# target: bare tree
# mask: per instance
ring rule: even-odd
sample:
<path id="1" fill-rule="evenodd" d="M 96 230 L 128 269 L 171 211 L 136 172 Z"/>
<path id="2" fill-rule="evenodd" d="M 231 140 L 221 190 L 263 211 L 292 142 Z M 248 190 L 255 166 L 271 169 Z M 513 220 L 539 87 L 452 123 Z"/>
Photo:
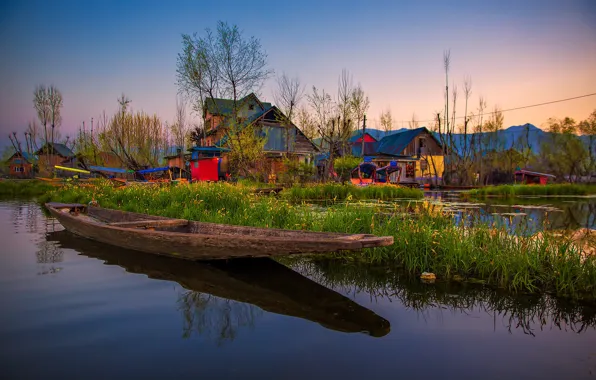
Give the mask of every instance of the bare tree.
<path id="1" fill-rule="evenodd" d="M 352 94 L 351 105 L 352 113 L 357 123 L 355 126 L 356 129 L 360 130 L 364 116 L 369 108 L 370 102 L 368 96 L 366 96 L 360 84 L 359 84 L 353 89 Z"/>
<path id="2" fill-rule="evenodd" d="M 298 126 L 305 135 L 308 138 L 312 140 L 316 138 L 318 134 L 317 133 L 317 129 L 315 121 L 309 112 L 306 107 L 300 107 L 296 113 L 296 121 Z"/>
<path id="3" fill-rule="evenodd" d="M 352 76 L 346 69 L 343 69 L 338 81 L 337 110 L 339 114 L 338 121 L 337 121 L 342 145 L 346 145 L 351 136 L 352 130 L 351 124 L 353 92 L 354 90 Z"/>
<path id="4" fill-rule="evenodd" d="M 419 122 L 416 114 L 414 113 L 413 112 L 411 120 L 408 123 L 408 128 L 411 129 L 415 129 L 419 128 Z"/>
<path id="5" fill-rule="evenodd" d="M 289 78 L 284 72 L 282 76 L 277 78 L 277 90 L 274 95 L 274 99 L 277 106 L 280 108 L 284 115 L 283 120 L 279 121 L 286 126 L 286 154 L 289 154 L 290 150 L 290 132 L 295 110 L 302 98 L 304 91 L 304 89 L 298 77 Z"/>
<path id="6" fill-rule="evenodd" d="M 63 106 L 63 100 L 61 92 L 52 84 L 47 90 L 48 94 L 51 128 L 51 138 L 52 146 L 50 155 L 53 156 L 54 152 L 54 139 L 59 137 L 55 130 L 60 127 L 62 120 L 61 114 L 61 110 Z"/>
<path id="7" fill-rule="evenodd" d="M 329 174 L 335 152 L 338 148 L 339 136 L 339 129 L 336 123 L 336 119 L 331 116 L 336 112 L 336 108 L 330 95 L 323 90 L 319 91 L 316 87 L 313 86 L 311 94 L 307 95 L 309 103 L 314 112 L 314 118 L 317 130 L 321 138 L 320 147 L 324 148 L 325 143 L 329 149 L 329 159 L 325 168 L 324 179 Z"/>
<path id="8" fill-rule="evenodd" d="M 37 113 L 38 118 L 44 129 L 43 142 L 46 146 L 47 150 L 48 136 L 47 125 L 50 119 L 50 106 L 49 93 L 47 89 L 44 85 L 37 85 L 34 91 L 34 98 L 33 102 Z M 45 164 L 49 165 L 49 161 Z"/>
<path id="9" fill-rule="evenodd" d="M 171 127 L 171 131 L 174 139 L 174 143 L 178 151 L 179 157 L 181 163 L 183 160 L 184 150 L 186 146 L 186 140 L 188 133 L 188 129 L 186 121 L 187 113 L 187 105 L 186 100 L 182 97 L 176 96 L 176 119 L 175 123 Z M 178 169 L 180 169 L 180 176 L 182 176 L 182 167 Z"/>
<path id="10" fill-rule="evenodd" d="M 386 134 L 391 131 L 393 130 L 393 118 L 390 110 L 389 109 L 387 110 L 382 112 L 380 116 L 380 121 L 381 127 Z"/>
<path id="11" fill-rule="evenodd" d="M 290 78 L 284 72 L 282 76 L 277 78 L 277 90 L 274 94 L 274 100 L 276 104 L 287 117 L 291 121 L 294 115 L 294 112 L 298 106 L 304 94 L 304 89 L 299 78 L 298 77 Z"/>
<path id="12" fill-rule="evenodd" d="M 187 103 L 185 99 L 181 97 L 176 97 L 176 120 L 172 127 L 172 133 L 174 138 L 174 142 L 177 147 L 184 149 L 186 144 L 186 139 L 188 131 L 187 122 L 186 123 L 187 115 Z"/>
<path id="13" fill-rule="evenodd" d="M 449 103 L 449 94 L 448 77 L 450 66 L 451 59 L 450 58 L 450 50 L 445 50 L 444 52 L 443 61 L 445 73 L 446 84 L 445 91 L 445 112 L 444 117 L 446 133 L 449 133 L 449 125 L 448 121 L 449 117 L 449 109 L 448 111 Z"/>
<path id="14" fill-rule="evenodd" d="M 469 123 L 468 114 L 468 102 L 472 92 L 472 81 L 470 76 L 466 76 L 464 79 L 464 91 L 465 101 L 464 124 L 464 146 L 463 153 L 465 157 L 469 157 L 468 134 L 468 121 Z"/>
<path id="15" fill-rule="evenodd" d="M 38 142 L 39 137 L 40 139 L 40 134 L 39 127 L 36 120 L 33 120 L 28 123 L 26 134 L 28 134 L 30 148 L 31 150 L 30 154 L 31 153 L 38 150 L 39 149 Z"/>

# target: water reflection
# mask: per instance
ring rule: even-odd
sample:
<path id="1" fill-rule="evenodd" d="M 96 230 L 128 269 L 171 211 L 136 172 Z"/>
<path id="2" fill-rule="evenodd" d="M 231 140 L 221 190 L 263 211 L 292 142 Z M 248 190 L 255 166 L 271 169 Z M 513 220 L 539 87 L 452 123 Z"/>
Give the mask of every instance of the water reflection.
<path id="1" fill-rule="evenodd" d="M 210 294 L 193 291 L 183 291 L 179 296 L 178 301 L 179 307 L 184 316 L 183 337 L 186 338 L 192 337 L 193 333 L 215 340 L 219 345 L 226 342 L 232 341 L 236 338 L 238 330 L 242 328 L 254 328 L 256 319 L 263 315 L 263 310 L 251 304 L 238 302 L 223 298 L 216 297 Z"/>
<path id="2" fill-rule="evenodd" d="M 49 242 L 57 242 L 60 247 L 73 249 L 84 255 L 104 260 L 107 265 L 118 265 L 133 273 L 145 274 L 151 278 L 174 281 L 189 291 L 180 295 L 178 305 L 184 317 L 183 336 L 191 336 L 193 332 L 219 337 L 220 342 L 234 338 L 239 328 L 252 326 L 263 310 L 274 313 L 310 320 L 332 330 L 351 333 L 363 332 L 375 337 L 385 336 L 391 330 L 388 321 L 337 292 L 333 291 L 270 259 L 248 259 L 197 263 L 120 249 L 78 237 L 66 231 L 50 232 L 46 235 Z"/>
<path id="3" fill-rule="evenodd" d="M 485 287 L 468 284 L 440 283 L 433 285 L 422 284 L 418 279 L 397 270 L 391 270 L 385 267 L 379 267 L 341 263 L 336 260 L 319 259 L 315 260 L 297 259 L 287 259 L 283 261 L 299 272 L 315 279 L 326 286 L 351 294 L 368 294 L 378 301 L 382 299 L 399 302 L 408 308 L 413 310 L 426 319 L 435 311 L 439 317 L 444 310 L 459 313 L 470 313 L 474 311 L 481 311 L 494 317 L 494 329 L 503 327 L 511 333 L 518 331 L 533 336 L 540 330 L 551 328 L 579 333 L 596 328 L 596 305 L 570 302 L 546 294 L 533 296 L 493 290 Z"/>

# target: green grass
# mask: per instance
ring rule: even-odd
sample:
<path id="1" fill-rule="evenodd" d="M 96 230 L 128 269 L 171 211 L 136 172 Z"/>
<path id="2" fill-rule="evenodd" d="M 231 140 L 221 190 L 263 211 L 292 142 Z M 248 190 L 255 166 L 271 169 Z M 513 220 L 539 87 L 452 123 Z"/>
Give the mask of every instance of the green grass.
<path id="1" fill-rule="evenodd" d="M 449 216 L 434 212 L 425 206 L 426 202 L 416 202 L 408 207 L 415 209 L 416 218 L 405 215 L 399 205 L 395 204 L 394 209 L 388 209 L 387 205 L 362 207 L 358 202 L 329 207 L 323 211 L 307 205 L 296 205 L 274 196 L 263 197 L 254 195 L 251 188 L 223 183 L 168 186 L 133 186 L 117 189 L 103 184 L 93 189 L 68 185 L 47 194 L 42 199 L 64 202 L 88 202 L 94 199 L 103 207 L 194 220 L 252 226 L 352 233 L 369 233 L 394 236 L 395 242 L 392 246 L 365 250 L 361 252 L 329 255 L 349 262 L 374 263 L 401 267 L 416 276 L 425 271 L 435 273 L 440 281 L 455 280 L 474 281 L 495 287 L 514 291 L 535 293 L 548 292 L 561 296 L 596 300 L 596 260 L 593 256 L 583 260 L 578 248 L 547 233 L 535 239 L 512 236 L 503 228 L 484 225 L 467 229 L 455 225 Z"/>
<path id="2" fill-rule="evenodd" d="M 0 196 L 27 197 L 38 196 L 46 193 L 55 189 L 53 186 L 45 182 L 36 180 L 0 180 Z"/>
<path id="3" fill-rule="evenodd" d="M 301 186 L 295 186 L 284 190 L 281 194 L 283 198 L 293 201 L 312 200 L 357 200 L 372 199 L 385 200 L 403 198 L 422 198 L 423 194 L 422 190 L 390 185 L 374 185 L 361 187 L 350 184 L 344 184 L 330 183 L 328 184 L 313 184 Z"/>
<path id="4" fill-rule="evenodd" d="M 549 184 L 545 185 L 507 185 L 489 186 L 464 192 L 463 195 L 475 198 L 496 197 L 500 197 L 509 198 L 519 196 L 541 196 L 564 195 L 585 195 L 596 194 L 596 185 L 576 184 Z"/>

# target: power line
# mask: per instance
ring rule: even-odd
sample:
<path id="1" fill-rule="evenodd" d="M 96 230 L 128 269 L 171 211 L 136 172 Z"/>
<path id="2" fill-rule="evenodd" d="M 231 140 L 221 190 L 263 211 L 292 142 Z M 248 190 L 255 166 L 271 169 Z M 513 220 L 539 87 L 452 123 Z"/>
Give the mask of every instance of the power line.
<path id="1" fill-rule="evenodd" d="M 478 116 L 492 115 L 498 112 L 504 113 L 506 112 L 536 107 L 546 105 L 564 102 L 578 99 L 583 98 L 594 96 L 596 95 L 596 93 L 588 94 L 569 98 L 557 100 L 536 104 L 517 107 L 498 111 L 494 111 L 486 113 L 475 115 L 474 116 L 480 117 Z M 426 123 L 436 121 L 436 119 L 432 119 L 428 120 L 423 120 L 421 121 L 417 120 L 418 123 Z M 404 120 L 402 121 L 394 121 L 394 123 L 408 123 L 413 120 Z M 464 116 L 454 118 L 458 120 L 466 118 Z M 370 121 L 374 121 L 377 119 L 370 119 Z"/>

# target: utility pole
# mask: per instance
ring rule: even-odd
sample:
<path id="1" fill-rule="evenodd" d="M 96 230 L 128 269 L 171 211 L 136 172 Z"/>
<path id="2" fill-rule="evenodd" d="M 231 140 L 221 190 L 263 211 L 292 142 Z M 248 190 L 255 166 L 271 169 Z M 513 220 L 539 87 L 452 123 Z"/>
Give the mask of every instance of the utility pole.
<path id="1" fill-rule="evenodd" d="M 362 136 L 362 140 L 361 145 L 362 143 L 361 153 L 364 160 L 365 148 L 365 140 L 366 122 L 366 114 L 364 114 L 363 121 Z"/>

